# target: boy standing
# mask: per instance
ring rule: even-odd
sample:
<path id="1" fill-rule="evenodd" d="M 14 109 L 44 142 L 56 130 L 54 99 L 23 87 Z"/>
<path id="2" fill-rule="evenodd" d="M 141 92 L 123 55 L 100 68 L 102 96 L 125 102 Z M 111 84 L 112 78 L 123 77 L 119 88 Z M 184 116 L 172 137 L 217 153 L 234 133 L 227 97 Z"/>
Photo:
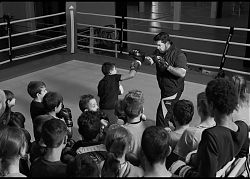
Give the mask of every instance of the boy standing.
<path id="1" fill-rule="evenodd" d="M 116 117 L 114 113 L 115 109 L 115 104 L 118 99 L 118 95 L 120 95 L 123 93 L 123 89 L 121 85 L 119 83 L 120 81 L 127 80 L 133 78 L 136 74 L 137 71 L 141 65 L 140 61 L 136 60 L 131 63 L 130 70 L 128 74 L 117 74 L 117 70 L 114 63 L 106 62 L 102 65 L 102 72 L 104 75 L 103 79 L 99 82 L 98 87 L 98 95 L 100 98 L 99 105 L 101 110 L 107 114 L 110 121 L 110 125 L 113 124 L 117 123 L 118 118 Z"/>
<path id="2" fill-rule="evenodd" d="M 44 96 L 47 92 L 45 83 L 41 81 L 30 81 L 27 88 L 28 93 L 33 99 L 30 105 L 30 113 L 32 120 L 33 124 L 34 122 L 35 117 L 42 115 L 46 113 L 46 111 L 42 102 Z"/>

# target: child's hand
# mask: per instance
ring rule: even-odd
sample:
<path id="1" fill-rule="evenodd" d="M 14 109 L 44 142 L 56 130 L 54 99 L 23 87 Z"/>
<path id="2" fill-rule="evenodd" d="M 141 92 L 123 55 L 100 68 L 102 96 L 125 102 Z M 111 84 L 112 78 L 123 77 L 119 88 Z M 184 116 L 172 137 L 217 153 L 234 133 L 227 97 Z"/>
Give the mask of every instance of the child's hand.
<path id="1" fill-rule="evenodd" d="M 123 86 L 120 84 L 119 85 L 119 90 L 121 96 L 124 92 Z"/>
<path id="2" fill-rule="evenodd" d="M 108 126 L 108 121 L 104 119 L 101 119 L 101 123 L 103 127 L 104 128 Z"/>

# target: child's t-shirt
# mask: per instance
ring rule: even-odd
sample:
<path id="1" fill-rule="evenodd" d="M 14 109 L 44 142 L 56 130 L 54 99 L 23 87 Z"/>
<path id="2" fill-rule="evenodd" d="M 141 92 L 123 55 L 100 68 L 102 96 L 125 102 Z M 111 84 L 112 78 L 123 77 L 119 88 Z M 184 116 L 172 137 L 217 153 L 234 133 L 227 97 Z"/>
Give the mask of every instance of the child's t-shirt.
<path id="1" fill-rule="evenodd" d="M 118 95 L 120 94 L 119 85 L 119 81 L 121 81 L 121 74 L 115 74 L 113 75 L 107 75 L 102 79 L 100 81 L 98 85 L 98 95 L 100 99 L 99 104 L 100 109 L 113 109 L 115 108 L 115 104 L 118 99 Z"/>
<path id="2" fill-rule="evenodd" d="M 41 157 L 40 157 L 31 164 L 30 173 L 30 177 L 66 177 L 66 170 L 67 164 L 62 163 L 61 161 L 51 162 L 46 160 Z"/>
<path id="3" fill-rule="evenodd" d="M 44 106 L 43 103 L 35 101 L 36 100 L 33 100 L 30 105 L 30 113 L 32 120 L 33 123 L 34 121 L 34 120 L 37 116 L 46 114 L 46 111 Z"/>

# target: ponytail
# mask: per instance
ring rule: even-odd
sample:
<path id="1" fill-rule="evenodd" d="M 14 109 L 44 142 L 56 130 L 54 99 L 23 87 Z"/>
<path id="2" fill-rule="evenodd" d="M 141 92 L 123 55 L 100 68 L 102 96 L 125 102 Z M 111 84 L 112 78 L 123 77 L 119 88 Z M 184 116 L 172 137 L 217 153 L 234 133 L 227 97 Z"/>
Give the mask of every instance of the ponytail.
<path id="1" fill-rule="evenodd" d="M 109 152 L 107 155 L 107 157 L 102 168 L 101 173 L 101 177 L 118 177 L 119 175 L 120 163 L 115 156 L 115 154 Z"/>

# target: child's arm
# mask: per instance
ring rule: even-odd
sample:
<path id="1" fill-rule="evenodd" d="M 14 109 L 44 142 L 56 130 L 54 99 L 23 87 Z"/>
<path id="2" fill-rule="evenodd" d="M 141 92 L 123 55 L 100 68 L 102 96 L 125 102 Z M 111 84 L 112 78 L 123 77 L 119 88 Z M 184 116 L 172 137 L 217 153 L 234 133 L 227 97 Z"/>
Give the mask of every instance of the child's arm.
<path id="1" fill-rule="evenodd" d="M 124 92 L 123 86 L 120 84 L 119 85 L 119 89 L 120 93 L 118 94 L 122 95 Z"/>
<path id="2" fill-rule="evenodd" d="M 130 70 L 128 74 L 122 74 L 121 77 L 121 81 L 130 79 L 134 77 L 139 69 L 141 65 L 141 62 L 137 60 L 136 60 L 132 62 L 130 66 Z"/>

